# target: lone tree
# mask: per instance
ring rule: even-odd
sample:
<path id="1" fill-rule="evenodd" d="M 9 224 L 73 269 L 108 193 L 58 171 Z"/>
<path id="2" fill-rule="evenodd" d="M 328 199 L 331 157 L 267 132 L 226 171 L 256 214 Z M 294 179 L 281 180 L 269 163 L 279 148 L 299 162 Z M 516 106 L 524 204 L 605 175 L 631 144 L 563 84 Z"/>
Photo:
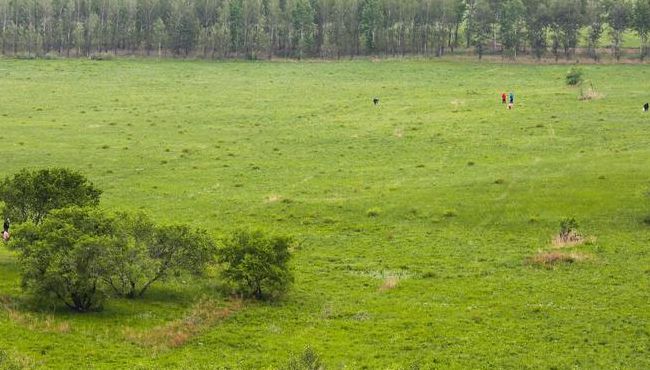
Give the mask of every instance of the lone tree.
<path id="1" fill-rule="evenodd" d="M 6 177 L 0 184 L 0 199 L 5 203 L 4 216 L 16 222 L 21 223 L 29 220 L 36 224 L 40 224 L 48 213 L 53 210 L 70 206 L 95 206 L 99 204 L 101 192 L 80 173 L 66 168 L 54 168 L 34 171 L 24 169 L 10 177 Z"/>
<path id="2" fill-rule="evenodd" d="M 164 280 L 171 275 L 183 271 L 198 274 L 202 273 L 208 264 L 214 260 L 216 249 L 215 243 L 205 230 L 194 230 L 185 225 L 178 225 L 161 227 L 154 225 L 150 219 L 143 213 L 133 215 L 122 213 L 117 215 L 115 222 L 116 240 L 115 247 L 109 251 L 108 266 L 109 274 L 103 279 L 117 295 L 130 298 L 141 297 L 151 285 L 158 281 Z"/>
<path id="3" fill-rule="evenodd" d="M 221 274 L 225 279 L 236 285 L 239 293 L 259 299 L 277 295 L 286 291 L 293 280 L 293 276 L 288 263 L 291 256 L 289 249 L 293 242 L 292 238 L 280 236 L 268 236 L 260 231 L 239 231 L 234 233 L 225 242 L 219 253 L 219 262 L 226 264 Z"/>
<path id="4" fill-rule="evenodd" d="M 73 310 L 84 312 L 100 309 L 107 294 L 107 288 L 102 279 L 107 273 L 106 262 L 107 252 L 114 245 L 112 221 L 98 210 L 93 208 L 72 207 L 52 211 L 50 215 L 38 225 L 30 221 L 19 226 L 9 246 L 19 252 L 19 260 L 23 274 L 22 279 L 23 288 L 42 300 L 57 299 Z"/>

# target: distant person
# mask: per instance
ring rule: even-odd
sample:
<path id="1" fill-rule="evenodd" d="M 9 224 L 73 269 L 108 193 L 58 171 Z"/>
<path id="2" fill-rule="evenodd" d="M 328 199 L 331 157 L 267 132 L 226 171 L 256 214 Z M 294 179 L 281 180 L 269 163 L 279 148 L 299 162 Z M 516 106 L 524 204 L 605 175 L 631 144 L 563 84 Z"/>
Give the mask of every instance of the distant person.
<path id="1" fill-rule="evenodd" d="M 501 94 L 502 104 L 506 104 L 506 102 L 507 96 L 505 92 L 504 92 Z"/>
<path id="2" fill-rule="evenodd" d="M 511 92 L 509 94 L 509 104 L 514 104 L 514 94 L 515 93 Z"/>
<path id="3" fill-rule="evenodd" d="M 10 221 L 9 218 L 5 218 L 3 225 L 3 230 L 4 232 L 8 232 L 9 230 L 10 225 Z"/>
<path id="4" fill-rule="evenodd" d="M 373 97 L 373 103 L 375 106 L 379 105 L 379 98 L 375 97 L 374 99 Z"/>
<path id="5" fill-rule="evenodd" d="M 646 102 L 643 106 L 643 110 L 644 112 L 648 112 L 650 108 L 650 104 Z"/>

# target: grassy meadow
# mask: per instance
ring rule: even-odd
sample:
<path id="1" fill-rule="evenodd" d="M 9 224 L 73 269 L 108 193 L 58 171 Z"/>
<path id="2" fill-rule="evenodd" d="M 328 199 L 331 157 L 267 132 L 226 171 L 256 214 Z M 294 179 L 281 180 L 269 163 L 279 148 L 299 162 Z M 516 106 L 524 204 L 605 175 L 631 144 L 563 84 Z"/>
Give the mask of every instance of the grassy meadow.
<path id="1" fill-rule="evenodd" d="M 156 221 L 189 223 L 206 229 L 217 238 L 243 226 L 293 235 L 302 243 L 294 252 L 295 283 L 284 299 L 270 303 L 245 302 L 234 309 L 215 278 L 196 280 L 184 276 L 154 288 L 141 300 L 112 299 L 100 313 L 74 314 L 60 307 L 33 307 L 23 295 L 15 255 L 0 245 L 0 347 L 12 363 L 35 368 L 230 368 L 283 368 L 291 356 L 311 345 L 329 369 L 530 368 L 650 368 L 650 226 L 643 222 L 650 212 L 650 114 L 641 113 L 641 105 L 650 99 L 650 68 L 646 65 L 585 65 L 585 76 L 599 92 L 598 100 L 579 101 L 580 89 L 566 86 L 563 79 L 569 67 L 418 60 L 319 62 L 229 62 L 122 60 L 96 62 L 76 60 L 26 61 L 0 59 L 0 153 L 3 177 L 26 167 L 64 166 L 80 170 L 103 191 L 101 206 L 111 210 L 146 210 Z M 588 243 L 560 249 L 550 243 L 563 217 L 575 217 Z M 579 261 L 546 268 L 529 262 L 544 250 L 579 254 Z M 212 302 L 206 319 L 187 335 L 174 339 L 178 327 L 188 325 L 203 299 Z M 515 92 L 515 110 L 508 111 L 500 102 L 500 92 Z M 371 105 L 374 95 L 382 100 L 378 107 Z"/>

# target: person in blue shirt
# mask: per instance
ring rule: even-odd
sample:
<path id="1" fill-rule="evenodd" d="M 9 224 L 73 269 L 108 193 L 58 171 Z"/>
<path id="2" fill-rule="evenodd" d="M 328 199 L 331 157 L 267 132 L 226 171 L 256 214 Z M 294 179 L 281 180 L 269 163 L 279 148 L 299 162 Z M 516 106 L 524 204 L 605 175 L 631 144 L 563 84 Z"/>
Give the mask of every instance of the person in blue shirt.
<path id="1" fill-rule="evenodd" d="M 514 94 L 515 93 L 511 92 L 509 94 L 509 102 L 510 104 L 514 104 Z"/>

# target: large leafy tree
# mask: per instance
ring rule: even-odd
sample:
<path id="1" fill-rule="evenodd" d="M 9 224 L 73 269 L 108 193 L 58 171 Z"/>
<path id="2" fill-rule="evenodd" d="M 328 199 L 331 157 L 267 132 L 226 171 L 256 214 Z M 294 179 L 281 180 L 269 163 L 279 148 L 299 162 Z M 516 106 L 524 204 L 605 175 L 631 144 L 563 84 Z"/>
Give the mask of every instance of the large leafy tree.
<path id="1" fill-rule="evenodd" d="M 35 296 L 43 300 L 52 299 L 58 300 L 70 308 L 79 312 L 84 312 L 100 309 L 109 292 L 102 279 L 108 273 L 106 259 L 109 251 L 114 245 L 112 221 L 98 210 L 89 208 L 72 207 L 53 211 L 40 225 L 29 222 L 19 226 L 9 246 L 19 251 L 19 260 L 22 271 L 22 283 L 24 288 Z"/>
<path id="2" fill-rule="evenodd" d="M 606 1 L 607 16 L 607 20 L 610 27 L 610 35 L 612 43 L 612 52 L 616 59 L 619 60 L 621 56 L 620 46 L 623 41 L 623 35 L 630 22 L 630 8 L 627 2 L 615 0 Z"/>
<path id="3" fill-rule="evenodd" d="M 640 49 L 640 56 L 642 60 L 648 55 L 648 40 L 650 33 L 650 0 L 636 0 L 634 4 L 632 20 L 632 26 L 633 28 L 639 36 L 641 42 Z"/>
<path id="4" fill-rule="evenodd" d="M 534 56 L 540 60 L 546 51 L 547 45 L 547 30 L 549 26 L 550 20 L 548 0 L 524 0 L 525 12 L 525 19 L 527 34 L 527 38 Z"/>
<path id="5" fill-rule="evenodd" d="M 472 22 L 471 23 L 471 28 L 468 32 L 471 34 L 472 42 L 480 60 L 484 56 L 486 46 L 490 40 L 493 32 L 492 26 L 496 20 L 495 18 L 495 14 L 488 1 L 482 0 L 477 0 L 473 7 L 470 8 Z"/>
<path id="6" fill-rule="evenodd" d="M 195 230 L 186 225 L 160 226 L 155 225 L 145 213 L 136 214 L 118 213 L 113 221 L 114 229 L 114 241 L 106 259 L 108 273 L 102 278 L 115 293 L 120 296 L 131 298 L 141 297 L 155 283 L 167 279 L 170 275 L 185 272 L 197 274 L 202 273 L 208 264 L 214 260 L 216 249 L 216 245 L 210 236 L 203 230 Z"/>
<path id="7" fill-rule="evenodd" d="M 16 222 L 24 222 L 29 220 L 37 224 L 41 223 L 46 215 L 53 210 L 74 205 L 79 206 L 95 206 L 99 204 L 101 192 L 80 173 L 66 168 L 53 168 L 33 171 L 24 169 L 17 173 L 4 179 L 0 185 L 0 199 L 5 203 L 4 216 Z"/>
<path id="8" fill-rule="evenodd" d="M 521 0 L 507 0 L 503 5 L 499 21 L 502 41 L 504 49 L 513 56 L 516 57 L 518 49 L 522 40 L 524 15 L 525 13 L 525 8 Z"/>

